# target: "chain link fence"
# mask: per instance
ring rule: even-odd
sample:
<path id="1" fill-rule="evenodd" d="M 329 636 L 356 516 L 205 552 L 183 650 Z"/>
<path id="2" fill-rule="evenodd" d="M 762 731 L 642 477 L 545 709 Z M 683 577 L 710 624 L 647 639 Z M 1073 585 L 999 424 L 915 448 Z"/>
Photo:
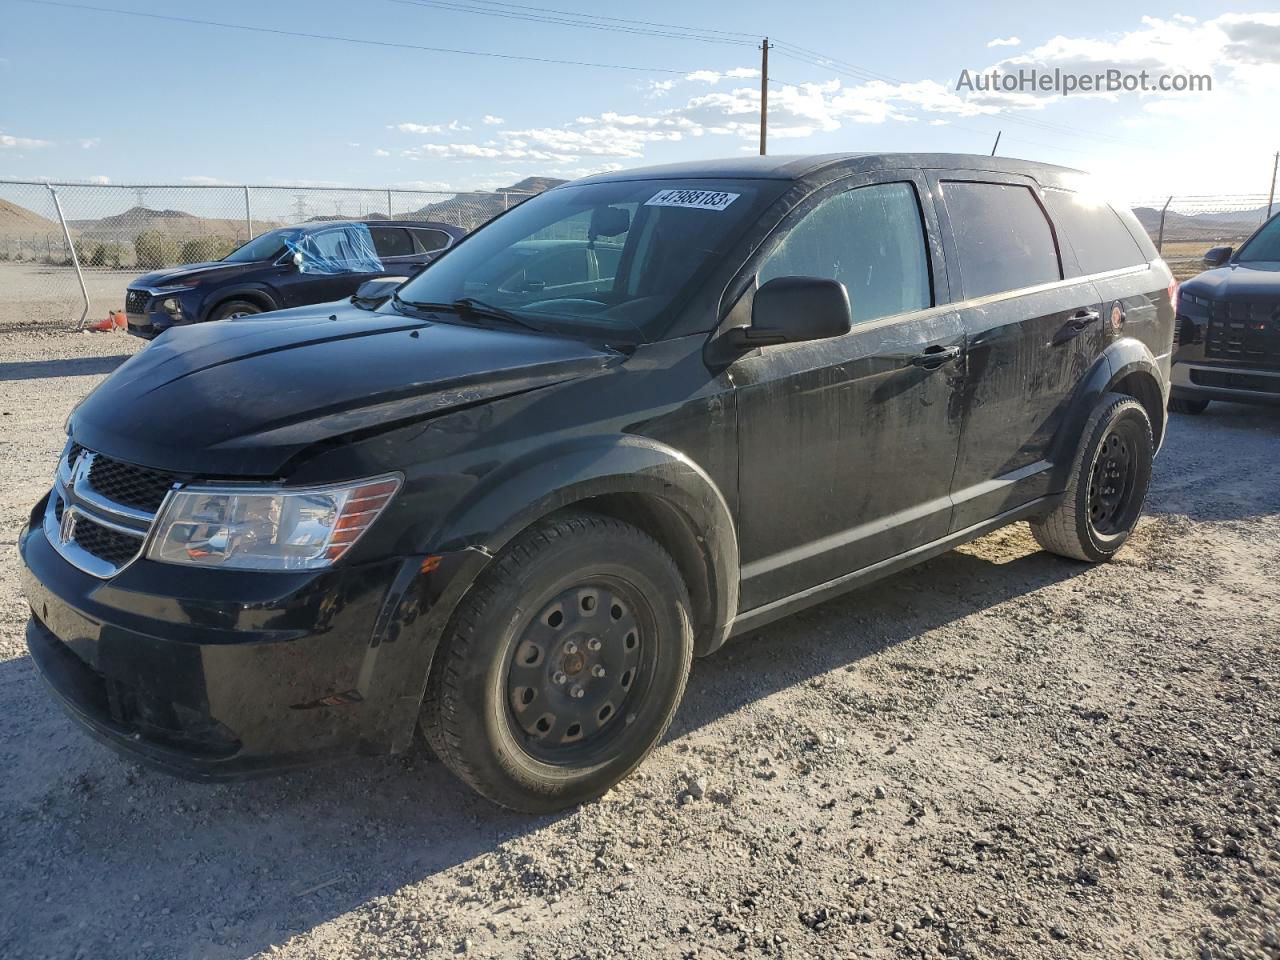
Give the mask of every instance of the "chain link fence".
<path id="1" fill-rule="evenodd" d="M 1205 269 L 1201 258 L 1210 247 L 1222 245 L 1237 247 L 1274 212 L 1272 199 L 1266 195 L 1183 195 L 1136 202 L 1132 205 L 1133 211 L 1158 247 L 1179 280 L 1188 279 Z"/>
<path id="2" fill-rule="evenodd" d="M 220 258 L 252 237 L 276 227 L 341 219 L 393 219 L 443 222 L 471 230 L 535 193 L 510 190 L 459 192 L 300 186 L 188 185 L 109 185 L 0 180 L 0 332 L 38 324 L 74 327 L 80 318 L 103 319 L 111 309 L 122 309 L 125 287 L 141 272 Z M 1266 195 L 1182 195 L 1135 202 L 1131 207 L 1180 280 L 1200 272 L 1202 255 L 1211 245 L 1238 245 L 1269 216 L 1273 205 Z"/>
<path id="3" fill-rule="evenodd" d="M 86 313 L 89 320 L 104 319 L 110 310 L 123 308 L 125 288 L 138 274 L 156 269 L 219 259 L 254 236 L 278 227 L 335 220 L 373 220 L 388 219 L 441 222 L 472 230 L 535 193 L 519 191 L 460 192 L 297 186 L 193 185 L 116 185 L 0 180 L 0 332 L 34 324 L 74 326 Z"/>

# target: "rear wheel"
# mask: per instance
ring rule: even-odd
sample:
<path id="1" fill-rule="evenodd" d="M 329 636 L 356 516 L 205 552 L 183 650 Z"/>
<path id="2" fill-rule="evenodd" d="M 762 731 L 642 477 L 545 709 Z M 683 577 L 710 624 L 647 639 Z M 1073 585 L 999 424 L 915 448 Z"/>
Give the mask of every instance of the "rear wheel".
<path id="1" fill-rule="evenodd" d="M 260 306 L 252 302 L 244 300 L 231 300 L 216 306 L 209 316 L 209 321 L 217 321 L 253 315 L 264 312 Z"/>
<path id="2" fill-rule="evenodd" d="M 1061 555 L 1090 562 L 1108 561 L 1124 545 L 1140 518 L 1150 484 L 1154 447 L 1151 423 L 1144 407 L 1132 397 L 1110 393 L 1104 397 L 1085 425 L 1064 499 L 1048 515 L 1031 521 L 1031 530 L 1042 548 Z"/>
<path id="3" fill-rule="evenodd" d="M 1181 414 L 1197 415 L 1203 413 L 1211 402 L 1207 399 L 1197 398 L 1173 398 L 1169 399 L 1168 406 L 1169 411 Z"/>
<path id="4" fill-rule="evenodd" d="M 525 812 L 549 812 L 600 796 L 637 766 L 666 731 L 682 696 L 693 651 L 687 591 L 674 562 L 651 537 L 622 521 L 582 512 L 553 517 L 522 534 L 491 566 L 464 599 L 436 658 L 423 708 L 422 727 L 430 745 L 443 762 L 480 793 L 502 805 Z"/>

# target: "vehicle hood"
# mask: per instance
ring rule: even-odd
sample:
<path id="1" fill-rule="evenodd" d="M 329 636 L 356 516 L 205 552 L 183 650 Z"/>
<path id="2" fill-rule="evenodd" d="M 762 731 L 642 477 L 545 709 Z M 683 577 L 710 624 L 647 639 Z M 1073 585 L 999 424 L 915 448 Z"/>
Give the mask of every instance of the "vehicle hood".
<path id="1" fill-rule="evenodd" d="M 1256 262 L 1252 263 L 1236 263 L 1206 271 L 1183 283 L 1181 289 L 1192 295 L 1221 300 L 1241 299 L 1252 300 L 1274 297 L 1280 302 L 1280 262 Z"/>
<path id="2" fill-rule="evenodd" d="M 230 263 L 218 261 L 182 265 L 184 266 L 164 269 L 142 275 L 133 281 L 129 286 L 154 288 L 181 285 L 215 278 L 219 280 L 229 279 L 240 274 L 260 269 L 266 264 L 265 260 L 242 263 Z"/>
<path id="3" fill-rule="evenodd" d="M 154 468 L 209 477 L 278 477 L 289 460 L 313 444 L 358 431 L 392 428 L 454 409 L 544 387 L 598 372 L 623 359 L 621 354 L 572 339 L 418 319 L 329 304 L 310 316 L 203 324 L 173 328 L 122 365 L 74 411 L 68 426 L 72 437 L 84 446 L 118 459 Z"/>

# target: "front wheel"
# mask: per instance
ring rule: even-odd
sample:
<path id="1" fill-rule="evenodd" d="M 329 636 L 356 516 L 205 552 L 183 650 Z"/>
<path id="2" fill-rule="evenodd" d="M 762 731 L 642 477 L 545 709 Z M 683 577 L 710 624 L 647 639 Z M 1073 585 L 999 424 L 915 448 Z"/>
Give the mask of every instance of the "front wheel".
<path id="1" fill-rule="evenodd" d="M 1140 518 L 1150 485 L 1154 448 L 1151 422 L 1144 407 L 1134 398 L 1118 394 L 1106 394 L 1086 423 L 1063 500 L 1048 514 L 1031 521 L 1032 534 L 1043 548 L 1066 557 L 1092 562 L 1108 561 L 1126 542 Z"/>
<path id="2" fill-rule="evenodd" d="M 1168 403 L 1168 410 L 1175 413 L 1193 415 L 1200 415 L 1206 410 L 1210 403 L 1209 399 L 1195 398 L 1182 398 L 1172 397 Z"/>
<path id="3" fill-rule="evenodd" d="M 258 314 L 263 312 L 262 308 L 253 302 L 242 300 L 232 300 L 218 305 L 210 314 L 209 321 L 217 321 L 240 318 Z"/>
<path id="4" fill-rule="evenodd" d="M 465 597 L 435 658 L 423 707 L 422 729 L 432 749 L 450 769 L 484 796 L 504 806 L 530 813 L 549 813 L 599 796 L 631 772 L 656 745 L 672 720 L 684 690 L 693 649 L 689 596 L 675 563 L 656 541 L 636 528 L 610 517 L 575 512 L 554 516 L 523 533 L 491 565 Z"/>

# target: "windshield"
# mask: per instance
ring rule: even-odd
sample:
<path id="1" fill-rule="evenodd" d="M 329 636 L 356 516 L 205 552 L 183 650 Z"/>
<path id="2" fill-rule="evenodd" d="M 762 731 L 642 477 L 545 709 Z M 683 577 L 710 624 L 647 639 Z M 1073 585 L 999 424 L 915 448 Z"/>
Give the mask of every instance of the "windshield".
<path id="1" fill-rule="evenodd" d="M 273 260 L 285 252 L 285 237 L 298 231 L 286 230 L 274 230 L 260 235 L 227 255 L 223 260 L 227 262 L 249 262 Z"/>
<path id="2" fill-rule="evenodd" d="M 1236 262 L 1280 262 L 1280 217 L 1276 217 L 1264 225 L 1255 236 L 1250 239 L 1241 249 L 1236 258 Z"/>
<path id="3" fill-rule="evenodd" d="M 399 289 L 399 298 L 406 303 L 450 304 L 466 298 L 509 313 L 532 326 L 564 332 L 586 332 L 648 341 L 660 336 L 671 320 L 671 307 L 696 283 L 785 184 L 756 181 L 704 180 L 642 180 L 606 182 L 558 188 L 531 199 L 483 228 Z"/>

